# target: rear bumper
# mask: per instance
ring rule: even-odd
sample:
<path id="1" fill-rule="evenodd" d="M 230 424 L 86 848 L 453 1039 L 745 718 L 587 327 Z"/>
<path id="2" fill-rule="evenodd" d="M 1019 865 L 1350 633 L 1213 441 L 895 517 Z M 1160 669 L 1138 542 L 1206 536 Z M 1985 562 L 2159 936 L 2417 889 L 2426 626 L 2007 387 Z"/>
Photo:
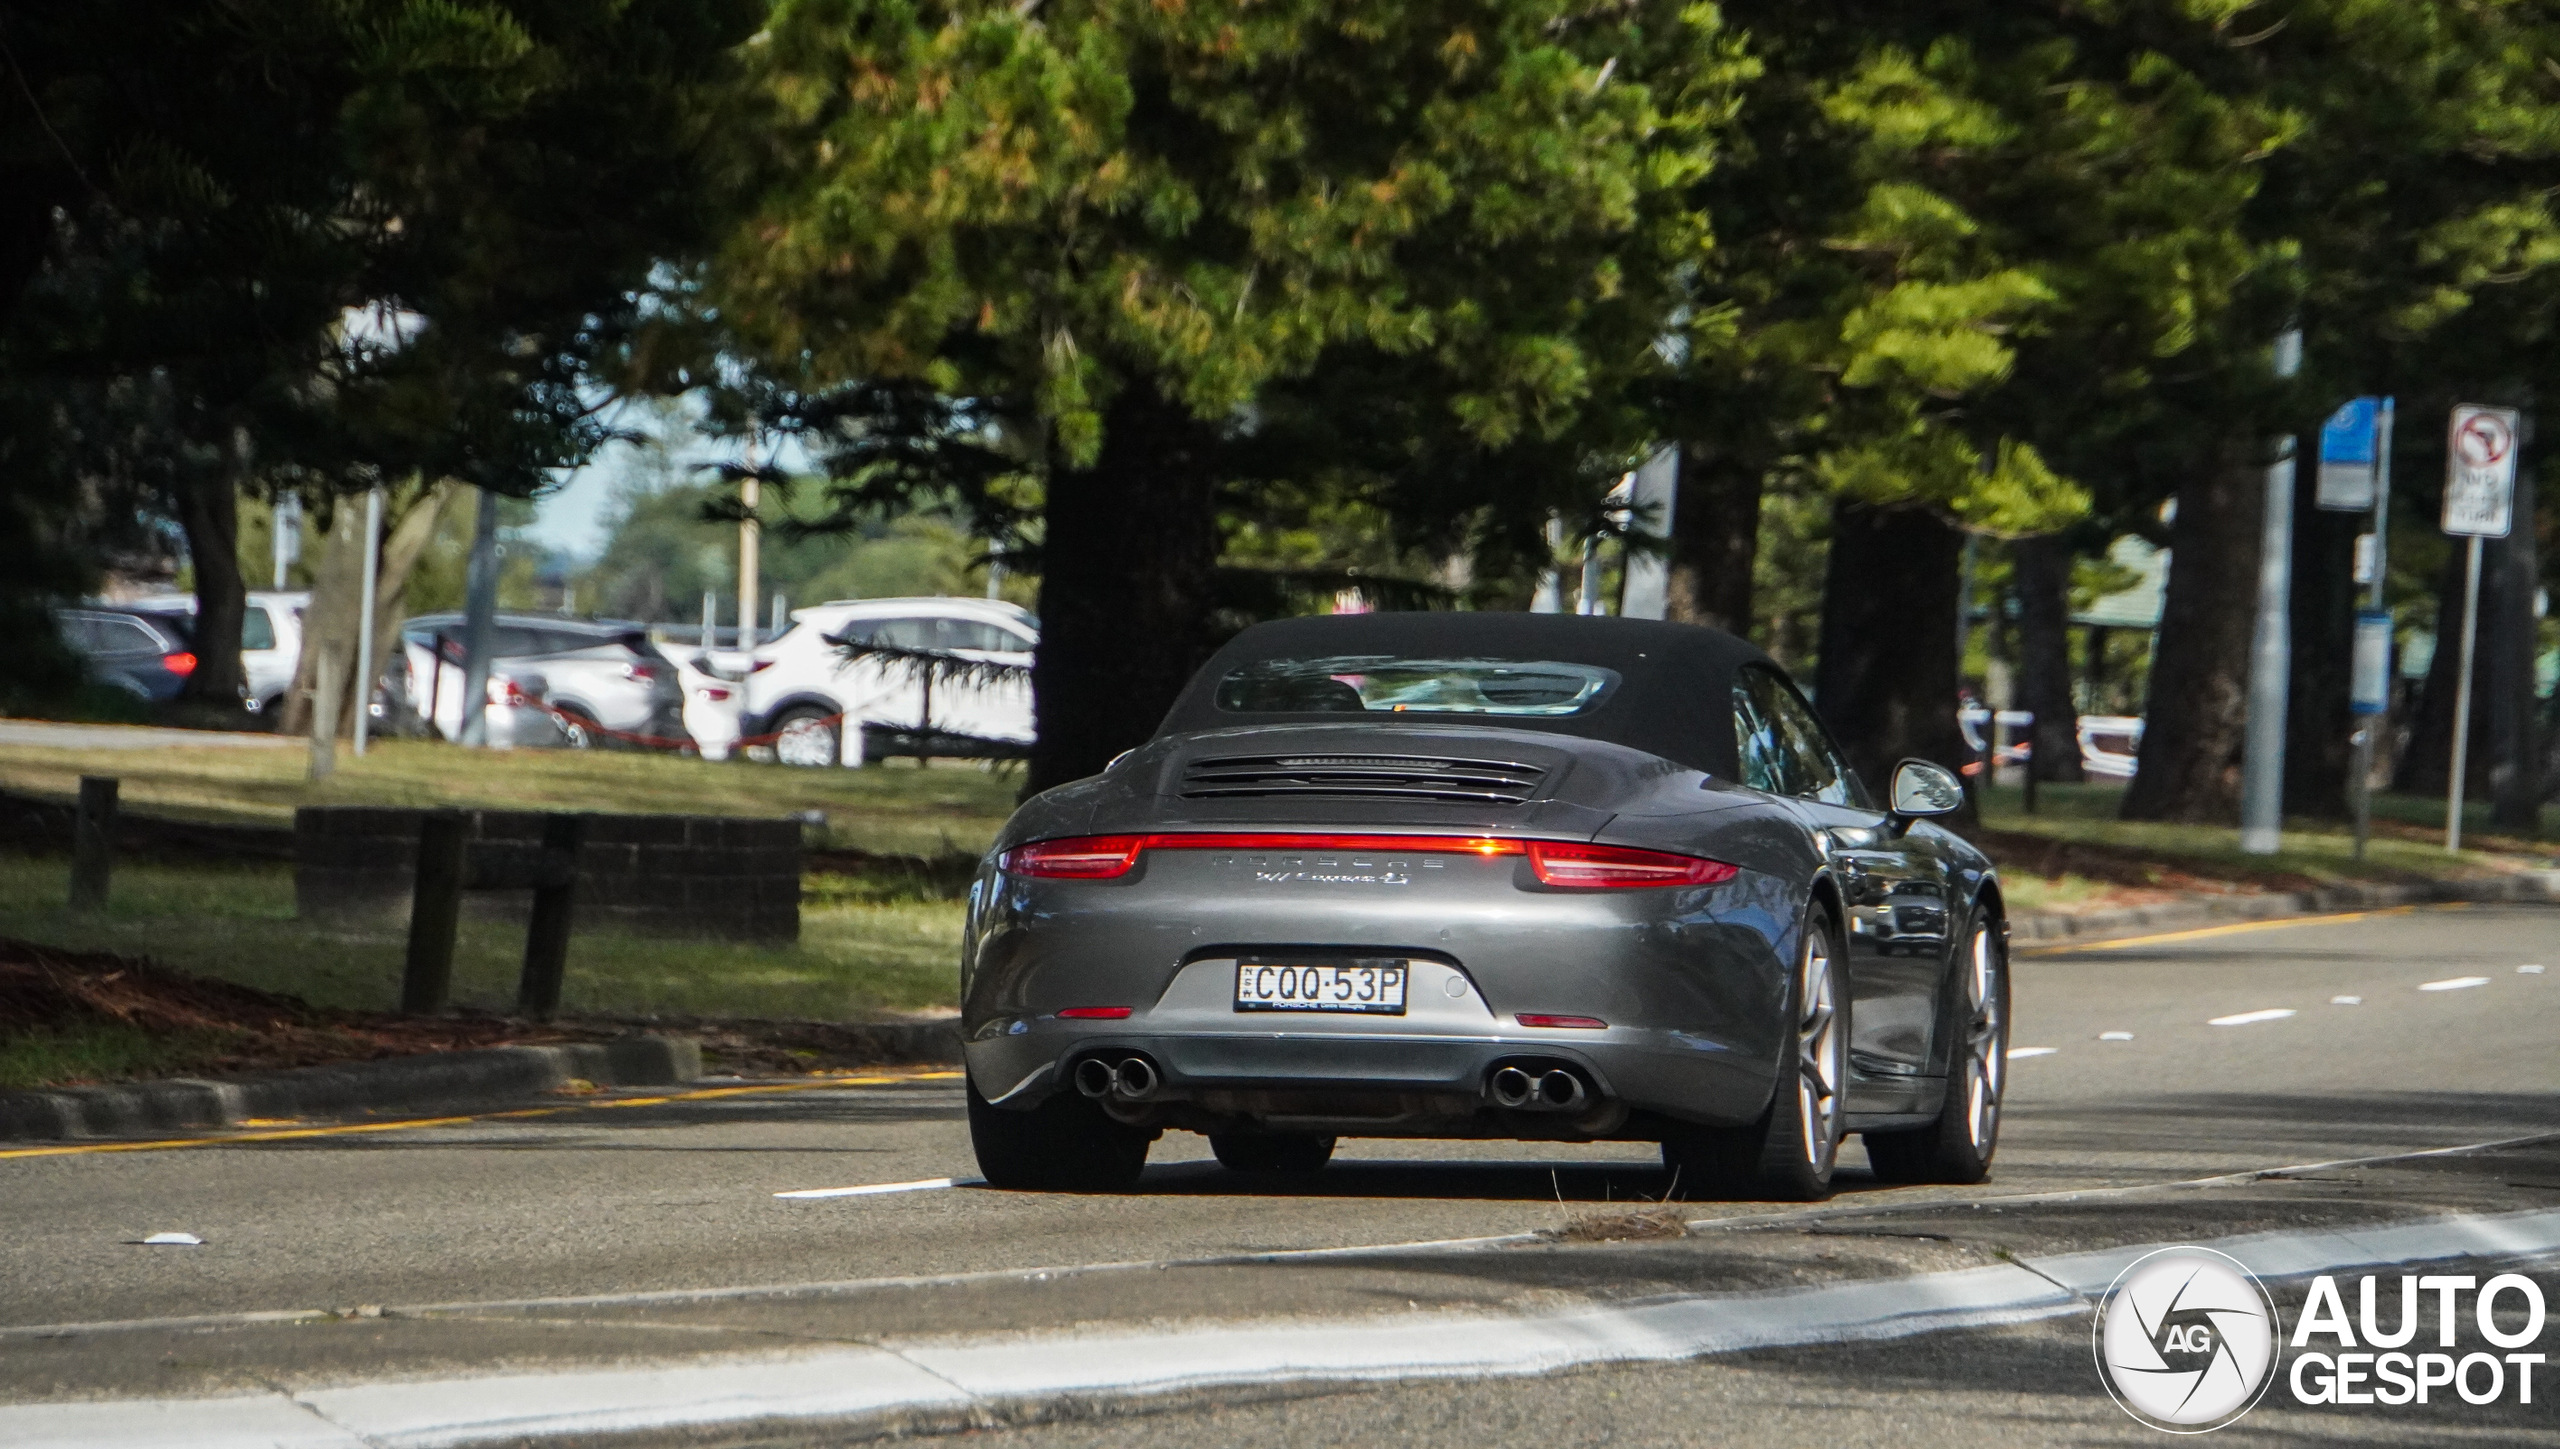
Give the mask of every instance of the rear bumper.
<path id="1" fill-rule="evenodd" d="M 1765 1110 L 1788 1032 L 1784 1009 L 1800 906 L 1777 878 L 1748 871 L 1718 886 L 1652 891 L 1560 892 L 1523 885 L 1517 860 L 1452 858 L 1399 871 L 1395 862 L 1302 871 L 1201 851 L 1149 855 L 1128 878 L 1087 883 L 982 874 L 964 953 L 963 1029 L 971 1077 L 989 1101 L 1027 1108 L 1071 1087 L 1075 1065 L 1089 1056 L 1144 1055 L 1163 1079 L 1145 1103 L 1120 1103 L 1135 1117 L 1177 1127 L 1242 1116 L 1333 1117 L 1359 1135 L 1645 1136 L 1663 1120 L 1713 1125 L 1747 1123 Z M 1404 1015 L 1237 1011 L 1234 998 L 1239 960 L 1402 959 L 1409 974 Z M 1582 1077 L 1606 1112 L 1529 1120 L 1496 1108 L 1487 1085 L 1495 1069 L 1527 1060 L 1566 1066 Z M 1523 1013 L 1597 1017 L 1605 1029 L 1523 1026 Z M 1073 1008 L 1128 1009 L 1124 1020 L 1060 1016 Z"/>

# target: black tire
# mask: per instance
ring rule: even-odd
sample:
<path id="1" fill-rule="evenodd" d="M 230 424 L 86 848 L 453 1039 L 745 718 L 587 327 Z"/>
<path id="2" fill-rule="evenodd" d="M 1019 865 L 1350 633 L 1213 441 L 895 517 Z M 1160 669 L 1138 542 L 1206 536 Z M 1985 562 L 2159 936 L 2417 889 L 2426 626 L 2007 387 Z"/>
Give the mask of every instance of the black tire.
<path id="1" fill-rule="evenodd" d="M 774 758 L 779 764 L 813 767 L 833 766 L 841 762 L 843 721 L 820 709 L 804 706 L 785 711 L 772 722 Z"/>
<path id="2" fill-rule="evenodd" d="M 1945 1100 L 1937 1120 L 1924 1128 L 1862 1134 L 1871 1165 L 1879 1178 L 1894 1183 L 1976 1184 L 1987 1179 L 1997 1146 L 2002 1096 L 2005 1091 L 2010 985 L 2005 943 L 1998 920 L 1984 913 L 1971 924 L 1948 985 L 1943 1016 L 1951 1045 Z"/>
<path id="3" fill-rule="evenodd" d="M 1137 1183 L 1156 1133 L 1113 1121 L 1098 1105 L 1072 1093 L 1061 1093 L 1027 1112 L 987 1104 L 971 1080 L 967 1085 L 967 1107 L 973 1147 L 981 1173 L 992 1186 L 1010 1190 L 1103 1193 L 1124 1192 Z"/>
<path id="4" fill-rule="evenodd" d="M 1209 1136 L 1217 1161 L 1234 1172 L 1259 1175 L 1272 1174 L 1303 1175 L 1318 1172 L 1329 1162 L 1338 1141 L 1334 1137 L 1300 1133 L 1220 1133 Z"/>
<path id="5" fill-rule="evenodd" d="M 1846 1118 L 1847 1049 L 1851 1028 L 1849 992 L 1833 942 L 1835 933 L 1828 914 L 1817 905 L 1807 908 L 1796 967 L 1790 974 L 1780 1070 L 1770 1105 L 1756 1124 L 1742 1129 L 1689 1129 L 1662 1142 L 1664 1165 L 1676 1175 L 1672 1191 L 1681 1196 L 1746 1196 L 1775 1201 L 1821 1201 L 1833 1195 L 1833 1176 Z"/>
<path id="6" fill-rule="evenodd" d="M 558 721 L 563 734 L 565 746 L 570 749 L 585 750 L 600 748 L 605 743 L 597 722 L 583 710 L 574 706 L 559 706 Z"/>

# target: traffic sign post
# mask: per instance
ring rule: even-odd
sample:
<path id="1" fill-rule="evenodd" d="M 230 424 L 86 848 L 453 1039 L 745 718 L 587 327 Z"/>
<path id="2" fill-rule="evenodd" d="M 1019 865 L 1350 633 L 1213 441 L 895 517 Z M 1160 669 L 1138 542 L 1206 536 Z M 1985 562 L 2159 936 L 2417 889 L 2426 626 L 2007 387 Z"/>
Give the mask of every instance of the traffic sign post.
<path id="1" fill-rule="evenodd" d="M 2371 781 L 2376 741 L 2389 706 L 2389 664 L 2393 626 L 2385 599 L 2391 449 L 2395 419 L 2394 398 L 2359 397 L 2342 406 L 2323 426 L 2315 502 L 2324 509 L 2372 512 L 2371 532 L 2357 539 L 2357 580 L 2370 586 L 2368 608 L 2358 613 L 2355 626 L 2351 696 L 2355 858 L 2364 859 L 2369 833 Z"/>
<path id="2" fill-rule="evenodd" d="M 2446 823 L 2446 850 L 2459 851 L 2467 768 L 2468 744 L 2484 538 L 2505 537 L 2511 528 L 2520 416 L 2516 410 L 2465 404 L 2453 409 L 2448 442 L 2448 473 L 2442 521 L 2444 534 L 2469 538 Z"/>

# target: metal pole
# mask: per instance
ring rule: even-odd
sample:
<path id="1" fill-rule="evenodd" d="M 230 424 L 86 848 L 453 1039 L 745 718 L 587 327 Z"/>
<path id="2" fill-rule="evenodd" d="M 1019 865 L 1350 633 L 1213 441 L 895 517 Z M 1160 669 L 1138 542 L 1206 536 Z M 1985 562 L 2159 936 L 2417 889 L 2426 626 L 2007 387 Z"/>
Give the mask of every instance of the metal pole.
<path id="1" fill-rule="evenodd" d="M 717 609 L 716 592 L 705 589 L 703 596 L 700 648 L 707 657 L 716 646 L 716 615 Z M 706 657 L 704 667 L 708 669 L 709 663 Z"/>
<path id="2" fill-rule="evenodd" d="M 2289 607 L 2296 458 L 2296 439 L 2289 436 L 2276 439 L 2276 456 L 2266 473 L 2258 603 L 2253 635 L 2243 767 L 2241 849 L 2248 854 L 2274 854 L 2280 849 L 2290 660 Z M 2291 378 L 2300 371 L 2301 333 L 2291 329 L 2276 340 L 2273 371 L 2277 378 Z"/>
<path id="3" fill-rule="evenodd" d="M 2395 398 L 2386 397 L 2381 400 L 2376 447 L 2376 476 L 2372 526 L 2372 548 L 2369 609 L 2384 611 L 2387 570 L 2391 453 L 2395 419 Z M 2353 733 L 2355 781 L 2354 800 L 2355 820 L 2354 859 L 2365 859 L 2370 827 L 2372 780 L 2377 739 L 2388 718 L 2387 712 L 2366 717 Z"/>
<path id="4" fill-rule="evenodd" d="M 752 471 L 740 480 L 740 500 L 743 512 L 739 543 L 738 601 L 739 635 L 736 648 L 749 654 L 755 648 L 760 561 L 760 526 L 757 515 L 760 499 L 760 481 Z M 749 470 L 756 467 L 756 448 L 751 440 L 747 448 L 746 460 Z"/>
<path id="5" fill-rule="evenodd" d="M 2458 669 L 2454 730 L 2446 819 L 2446 850 L 2451 853 L 2460 851 L 2463 801 L 2466 783 L 2468 740 L 2483 544 L 2483 538 L 2475 534 L 2469 540 L 2462 635 Z"/>
<path id="6" fill-rule="evenodd" d="M 383 507 L 383 490 L 378 486 L 368 492 L 360 601 L 360 622 L 353 730 L 353 753 L 361 758 L 367 750 L 371 699 L 375 675 L 374 654 L 381 527 Z"/>
<path id="7" fill-rule="evenodd" d="M 498 497 L 493 491 L 480 488 L 475 533 L 466 579 L 465 674 L 458 737 L 465 746 L 485 746 L 487 742 L 486 712 L 498 582 Z"/>

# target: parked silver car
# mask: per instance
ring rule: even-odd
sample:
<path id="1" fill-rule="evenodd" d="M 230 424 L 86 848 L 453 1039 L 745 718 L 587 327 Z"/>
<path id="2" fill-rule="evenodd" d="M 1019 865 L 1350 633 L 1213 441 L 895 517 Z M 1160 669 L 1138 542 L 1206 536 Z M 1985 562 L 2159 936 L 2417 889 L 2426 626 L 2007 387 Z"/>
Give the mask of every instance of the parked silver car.
<path id="1" fill-rule="evenodd" d="M 683 719 L 684 697 L 676 666 L 650 641 L 644 628 L 628 622 L 500 613 L 493 626 L 490 694 L 492 743 L 506 743 L 587 748 L 617 743 L 664 748 L 691 744 Z M 407 665 L 405 684 L 409 705 L 449 739 L 460 733 L 464 711 L 464 616 L 450 613 L 413 617 L 402 628 Z M 549 739 L 531 720 L 513 721 L 515 713 L 542 715 L 556 726 Z"/>

